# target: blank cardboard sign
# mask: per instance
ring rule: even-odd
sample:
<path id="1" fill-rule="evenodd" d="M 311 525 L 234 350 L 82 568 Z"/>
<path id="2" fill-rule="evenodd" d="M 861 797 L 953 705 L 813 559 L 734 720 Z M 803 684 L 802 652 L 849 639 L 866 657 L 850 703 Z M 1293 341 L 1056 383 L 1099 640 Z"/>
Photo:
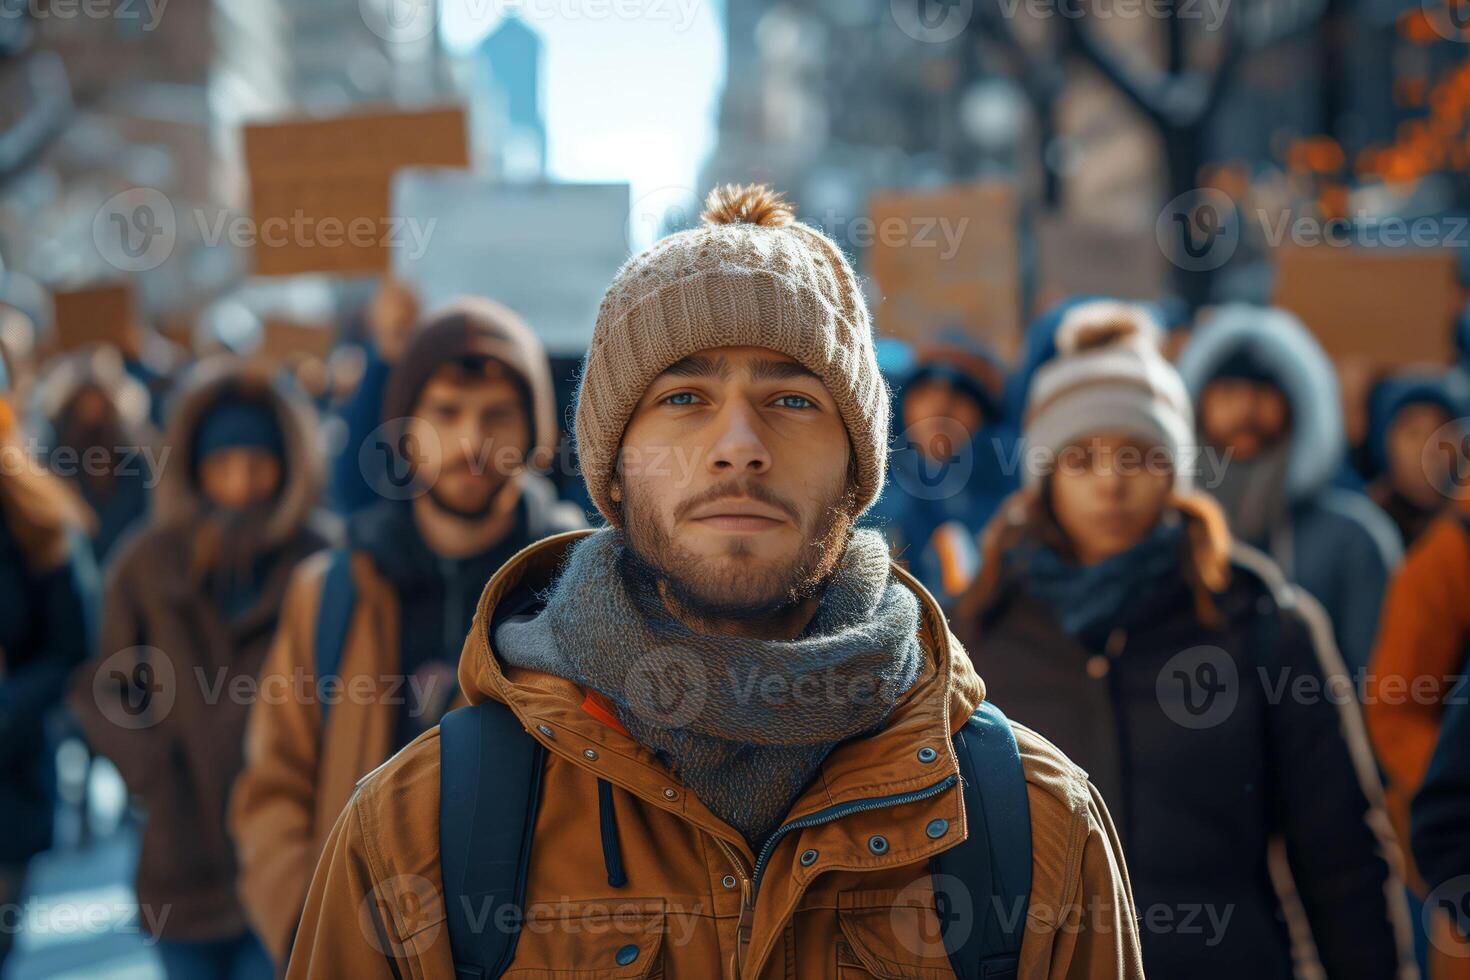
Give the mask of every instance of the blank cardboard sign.
<path id="1" fill-rule="evenodd" d="M 1129 231 L 1098 225 L 1056 213 L 1039 214 L 1034 226 L 1037 248 L 1038 279 L 1034 309 L 1044 310 L 1061 300 L 1074 295 L 1093 294 L 1136 300 L 1153 300 L 1169 292 L 1168 260 L 1158 244 L 1152 228 L 1140 231 Z"/>
<path id="2" fill-rule="evenodd" d="M 994 346 L 1008 357 L 1018 346 L 1020 326 L 1019 269 L 1014 198 L 1010 187 L 997 183 L 981 183 L 928 191 L 875 193 L 870 199 L 871 245 L 868 254 L 868 267 L 881 292 L 877 315 L 879 333 L 914 342 L 957 328 Z"/>
<path id="3" fill-rule="evenodd" d="M 390 249 L 405 240 L 409 230 L 391 221 L 390 185 L 394 172 L 408 166 L 467 167 L 469 162 L 465 115 L 461 107 L 444 107 L 425 110 L 366 112 L 322 119 L 299 119 L 244 127 L 244 154 L 250 179 L 254 245 L 254 272 L 259 275 L 291 275 L 303 273 L 362 274 L 384 272 L 390 267 Z"/>
<path id="4" fill-rule="evenodd" d="M 1298 315 L 1335 359 L 1351 358 L 1384 367 L 1423 363 L 1446 363 L 1451 356 L 1453 322 L 1465 296 L 1458 283 L 1456 258 L 1450 249 L 1418 249 L 1356 248 L 1319 245 L 1283 247 L 1277 251 L 1274 303 Z"/>
<path id="5" fill-rule="evenodd" d="M 141 340 L 138 321 L 135 316 L 132 289 L 126 282 L 100 284 L 72 290 L 58 291 L 53 295 L 57 350 L 68 351 L 100 345 L 118 348 L 127 356 L 138 356 Z"/>

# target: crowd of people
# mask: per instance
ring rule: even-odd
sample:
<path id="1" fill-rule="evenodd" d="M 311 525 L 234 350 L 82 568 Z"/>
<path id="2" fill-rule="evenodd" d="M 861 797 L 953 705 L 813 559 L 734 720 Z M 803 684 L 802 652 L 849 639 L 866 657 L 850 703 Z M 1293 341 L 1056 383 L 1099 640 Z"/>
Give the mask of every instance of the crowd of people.
<path id="1" fill-rule="evenodd" d="M 571 405 L 560 406 L 535 326 L 487 297 L 423 311 L 405 284 L 386 280 L 373 301 L 356 384 L 332 397 L 309 396 L 292 373 L 251 358 L 211 354 L 159 377 L 111 347 L 34 362 L 12 349 L 0 378 L 0 786 L 0 905 L 24 903 L 26 863 L 53 844 L 53 720 L 64 716 L 119 771 L 142 816 L 136 903 L 168 977 L 714 976 L 718 977 L 1389 978 L 1470 976 L 1470 686 L 1470 505 L 1460 481 L 1470 382 L 1455 364 L 1384 374 L 1368 394 L 1366 434 L 1350 445 L 1334 363 L 1303 323 L 1282 309 L 1229 304 L 1173 325 L 1151 304 L 1079 295 L 1029 324 L 1014 365 L 962 332 L 936 335 L 894 376 L 882 373 L 861 282 L 840 249 L 764 187 L 714 190 L 702 222 L 631 258 L 605 293 Z"/>

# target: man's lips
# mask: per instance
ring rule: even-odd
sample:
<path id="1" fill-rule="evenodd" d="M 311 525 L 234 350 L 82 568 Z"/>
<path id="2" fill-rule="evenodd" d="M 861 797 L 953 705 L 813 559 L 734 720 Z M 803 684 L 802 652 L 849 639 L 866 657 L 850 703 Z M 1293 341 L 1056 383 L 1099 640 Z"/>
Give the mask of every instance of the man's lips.
<path id="1" fill-rule="evenodd" d="M 756 502 L 734 501 L 725 501 L 704 506 L 696 509 L 688 518 L 705 526 L 723 530 L 742 531 L 757 531 L 770 529 L 789 522 L 787 516 L 779 511 Z"/>

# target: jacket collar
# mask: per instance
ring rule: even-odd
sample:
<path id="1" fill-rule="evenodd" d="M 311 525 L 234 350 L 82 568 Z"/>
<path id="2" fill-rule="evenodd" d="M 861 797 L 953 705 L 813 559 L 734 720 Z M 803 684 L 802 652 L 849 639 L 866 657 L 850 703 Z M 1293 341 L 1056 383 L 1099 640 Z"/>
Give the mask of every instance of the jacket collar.
<path id="1" fill-rule="evenodd" d="M 486 585 L 460 659 L 459 682 L 470 704 L 494 698 L 507 704 L 546 748 L 659 806 L 680 811 L 688 819 L 729 840 L 741 843 L 741 836 L 696 800 L 649 750 L 583 708 L 587 692 L 571 680 L 504 665 L 491 650 L 487 629 L 498 603 L 520 586 L 541 589 L 551 583 L 570 545 L 591 531 L 572 531 L 546 538 L 522 550 L 499 570 Z M 925 663 L 917 680 L 901 698 L 880 732 L 839 745 L 826 759 L 818 776 L 792 807 L 787 821 L 842 804 L 918 791 L 959 772 L 949 737 L 967 720 L 984 697 L 985 687 L 959 642 L 953 637 L 935 600 L 911 575 L 894 564 L 892 574 L 917 596 L 920 603 L 920 639 Z M 918 751 L 928 746 L 938 753 L 934 762 L 921 762 Z"/>

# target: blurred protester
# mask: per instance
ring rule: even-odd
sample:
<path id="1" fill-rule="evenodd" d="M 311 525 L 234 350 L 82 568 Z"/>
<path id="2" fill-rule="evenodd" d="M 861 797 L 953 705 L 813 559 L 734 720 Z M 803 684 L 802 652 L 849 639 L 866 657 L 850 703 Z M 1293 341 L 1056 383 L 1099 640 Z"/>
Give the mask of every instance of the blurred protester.
<path id="1" fill-rule="evenodd" d="M 56 808 L 56 782 L 52 752 L 47 743 L 45 719 L 63 699 L 67 677 L 86 657 L 91 643 L 97 585 L 95 567 L 86 539 L 93 520 L 79 496 L 25 452 L 16 405 L 11 399 L 5 360 L 0 357 L 0 801 L 0 908 L 6 909 L 6 920 L 0 928 L 0 964 L 4 961 L 15 938 L 27 864 L 31 858 L 51 847 Z"/>
<path id="2" fill-rule="evenodd" d="M 1331 485 L 1343 462 L 1345 450 L 1341 406 L 1334 369 L 1317 342 L 1294 316 L 1283 310 L 1236 304 L 1223 307 L 1195 330 L 1179 357 L 1179 369 L 1193 395 L 1203 452 L 1204 487 L 1222 504 L 1235 538 L 1269 553 L 1288 580 L 1301 586 L 1323 605 L 1331 621 L 1339 650 L 1354 676 L 1365 670 L 1376 632 L 1380 605 L 1391 572 L 1401 558 L 1402 546 L 1392 522 L 1366 496 Z"/>
<path id="3" fill-rule="evenodd" d="M 1368 487 L 1369 495 L 1396 524 L 1406 547 L 1413 544 L 1445 506 L 1453 479 L 1463 479 L 1462 471 L 1470 462 L 1464 458 L 1458 437 L 1433 447 L 1430 442 L 1452 421 L 1464 419 L 1470 412 L 1470 383 L 1460 371 L 1446 371 L 1435 374 L 1412 373 L 1391 377 L 1374 386 L 1369 401 L 1368 451 L 1376 478 Z"/>
<path id="4" fill-rule="evenodd" d="M 1269 872 L 1268 842 L 1281 836 L 1327 977 L 1394 978 L 1407 959 L 1407 918 L 1401 902 L 1384 897 L 1393 874 L 1383 855 L 1381 797 L 1355 703 L 1339 703 L 1346 677 L 1317 604 L 1288 585 L 1267 558 L 1232 542 L 1218 505 L 1193 487 L 1195 434 L 1188 389 L 1158 349 L 1159 329 L 1137 306 L 1119 304 L 1072 309 L 1057 332 L 1059 354 L 1033 378 L 1025 416 L 1026 484 L 986 531 L 982 576 L 955 607 L 954 630 L 1012 716 L 1041 730 L 1091 775 L 1117 814 L 1142 926 L 1143 957 L 1148 976 L 1264 980 L 1293 978 L 1292 947 Z"/>
<path id="5" fill-rule="evenodd" d="M 1030 386 L 1037 371 L 1057 354 L 1056 335 L 1064 318 L 1075 308 L 1090 304 L 1107 304 L 1113 302 L 1112 298 L 1096 295 L 1078 295 L 1055 302 L 1027 325 L 1022 340 L 1022 346 L 1017 365 L 1007 379 L 1005 393 L 1005 416 L 1018 427 L 1025 411 Z"/>
<path id="6" fill-rule="evenodd" d="M 168 980 L 271 977 L 273 964 L 248 926 L 236 892 L 237 860 L 224 823 L 229 792 L 243 764 L 242 744 L 248 709 L 294 566 L 329 542 L 316 509 L 323 486 L 314 412 L 301 396 L 270 380 L 267 373 L 227 357 L 205 361 L 189 374 L 169 411 L 166 447 L 170 450 L 151 521 L 123 542 L 107 577 L 98 661 L 79 672 L 70 701 L 94 749 L 112 760 L 146 813 L 136 879 L 141 926 L 155 935 Z"/>
<path id="7" fill-rule="evenodd" d="M 881 534 L 852 525 L 883 487 L 889 411 L 860 286 L 839 250 L 764 188 L 726 188 L 711 195 L 703 226 L 672 236 L 626 263 L 603 303 L 577 397 L 577 444 L 590 494 L 611 527 L 541 542 L 489 582 L 459 668 L 474 708 L 452 715 L 362 784 L 338 822 L 319 865 L 289 968 L 289 977 L 476 977 L 506 928 L 515 929 L 512 973 L 530 976 L 869 976 L 951 976 L 928 860 L 958 846 L 965 811 L 951 736 L 980 706 L 986 690 L 918 583 L 891 563 Z M 1083 774 L 1032 732 L 986 729 L 1008 752 L 1014 782 L 986 782 L 1018 804 L 1004 813 L 1030 835 L 1022 850 L 1005 848 L 997 809 L 983 845 L 1002 851 L 998 864 L 1031 881 L 1028 927 L 986 926 L 1025 934 L 1006 976 L 1131 980 L 1142 976 L 1128 885 L 1104 805 Z M 508 727 L 499 754 L 533 762 L 543 781 L 529 813 L 520 798 L 496 806 L 490 760 L 441 774 L 441 752 L 493 731 L 496 718 Z M 521 900 L 512 882 L 524 875 L 525 929 L 499 912 L 494 925 L 445 894 L 445 919 L 398 913 L 453 882 L 472 905 L 491 876 L 496 911 Z M 978 977 L 984 947 L 976 925 L 974 943 L 946 934 Z M 668 479 L 658 459 L 695 459 L 686 479 Z M 665 684 L 687 692 L 673 706 L 649 700 Z M 999 902 L 992 878 L 960 881 Z M 477 845 L 472 869 L 452 856 L 463 843 Z M 985 875 L 989 858 L 955 868 Z M 657 351 L 641 341 L 657 330 Z"/>
<path id="8" fill-rule="evenodd" d="M 358 780 L 422 732 L 435 726 L 457 692 L 455 666 L 484 584 L 507 559 L 542 537 L 585 525 L 581 512 L 558 501 L 548 480 L 532 470 L 545 466 L 558 433 L 547 358 L 534 334 L 513 312 L 488 300 L 465 299 L 434 313 L 395 361 L 382 404 L 386 435 L 371 449 L 392 455 L 382 465 L 379 502 L 348 519 L 347 548 L 307 564 L 288 591 L 279 633 L 264 674 L 293 684 L 305 677 L 314 689 L 301 696 L 259 703 L 250 718 L 245 769 L 232 805 L 232 826 L 242 852 L 242 894 L 249 914 L 278 962 L 284 963 L 322 842 Z M 327 683 L 340 678 L 341 697 L 333 696 Z"/>
<path id="9" fill-rule="evenodd" d="M 1016 430 L 1003 418 L 1005 369 L 991 349 L 964 336 L 945 336 L 916 350 L 915 366 L 902 385 L 898 416 L 904 428 L 903 439 L 891 455 L 887 490 L 872 512 L 872 521 L 886 532 L 896 555 L 942 604 L 963 592 L 978 570 L 977 535 L 1001 501 L 1017 487 Z"/>
<path id="10" fill-rule="evenodd" d="M 161 463 L 157 436 L 150 423 L 150 396 L 142 384 L 128 374 L 115 348 L 99 348 L 55 357 L 44 370 L 35 395 L 44 427 L 43 441 L 51 468 L 74 486 L 98 518 L 91 545 L 99 566 L 104 563 L 121 534 L 147 513 L 150 491 L 158 476 L 153 468 Z"/>
<path id="11" fill-rule="evenodd" d="M 1436 960 L 1429 980 L 1470 977 L 1470 889 L 1470 686 L 1463 683 L 1446 711 L 1439 739 L 1423 784 L 1412 805 L 1412 849 L 1429 895 L 1428 904 L 1434 915 L 1433 938 Z"/>
<path id="12" fill-rule="evenodd" d="M 380 500 L 369 474 L 364 473 L 360 451 L 382 420 L 383 401 L 391 368 L 404 350 L 419 316 L 418 301 L 410 286 L 400 280 L 385 277 L 366 310 L 367 332 L 362 348 L 363 358 L 355 388 L 338 408 L 336 414 L 345 434 L 343 446 L 331 463 L 329 496 L 333 506 L 340 514 L 347 515 L 372 505 Z"/>
<path id="13" fill-rule="evenodd" d="M 1459 500 L 1448 506 L 1421 536 L 1393 578 L 1384 601 L 1381 626 L 1363 692 L 1368 729 L 1385 777 L 1390 818 L 1402 840 L 1410 840 L 1411 804 L 1423 784 L 1440 736 L 1441 719 L 1450 695 L 1467 671 L 1467 647 L 1470 643 L 1470 501 Z M 1470 977 L 1470 959 L 1430 950 L 1432 976 Z M 1422 901 L 1429 888 L 1412 861 L 1408 861 L 1408 882 Z M 1427 917 L 1432 920 L 1438 911 L 1430 909 Z"/>

